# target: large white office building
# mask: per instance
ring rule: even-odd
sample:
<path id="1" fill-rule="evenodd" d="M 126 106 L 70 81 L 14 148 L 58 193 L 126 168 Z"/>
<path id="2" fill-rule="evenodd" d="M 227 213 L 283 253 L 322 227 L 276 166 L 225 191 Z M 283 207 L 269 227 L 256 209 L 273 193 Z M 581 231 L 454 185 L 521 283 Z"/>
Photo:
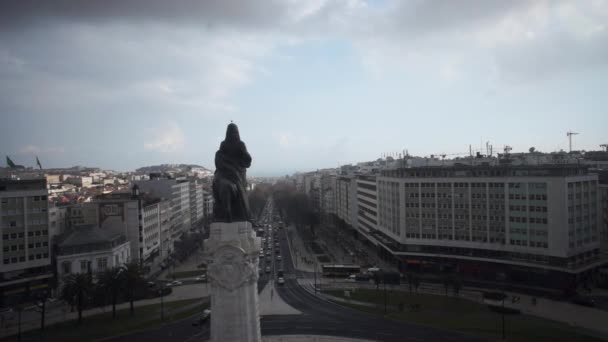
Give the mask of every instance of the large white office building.
<path id="1" fill-rule="evenodd" d="M 0 242 L 0 306 L 12 304 L 29 296 L 35 296 L 38 291 L 49 291 L 49 283 L 53 276 L 53 272 L 51 268 L 51 237 L 49 232 L 47 186 L 45 179 L 29 179 L 23 180 L 1 179 L 0 184 L 0 226 L 2 238 Z"/>
<path id="2" fill-rule="evenodd" d="M 586 272 L 591 272 L 601 264 L 599 249 L 600 229 L 600 205 L 598 193 L 598 176 L 588 172 L 587 168 L 571 165 L 545 166 L 463 166 L 408 168 L 383 170 L 377 180 L 378 227 L 375 242 L 398 261 L 401 267 L 456 267 L 460 271 L 490 278 L 501 272 L 509 277 L 541 283 L 551 282 L 556 286 L 562 287 Z"/>

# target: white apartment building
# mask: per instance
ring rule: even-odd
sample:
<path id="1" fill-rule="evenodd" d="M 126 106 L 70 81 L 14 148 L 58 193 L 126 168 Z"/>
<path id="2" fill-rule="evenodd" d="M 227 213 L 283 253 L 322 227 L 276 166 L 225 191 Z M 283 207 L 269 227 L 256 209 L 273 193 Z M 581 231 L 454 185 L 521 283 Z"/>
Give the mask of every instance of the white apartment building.
<path id="1" fill-rule="evenodd" d="M 125 236 L 121 232 L 107 229 L 100 228 L 94 225 L 88 226 L 81 226 L 59 237 L 56 260 L 58 281 L 59 279 L 60 284 L 65 275 L 89 272 L 95 274 L 113 268 L 122 266 L 130 261 L 130 245 Z"/>
<path id="2" fill-rule="evenodd" d="M 51 267 L 51 239 L 48 223 L 48 196 L 46 180 L 42 179 L 12 180 L 4 179 L 0 181 L 0 226 L 2 238 L 0 242 L 0 306 L 8 305 L 21 299 L 24 292 L 34 296 L 37 291 L 47 290 L 53 274 Z"/>
<path id="3" fill-rule="evenodd" d="M 357 221 L 357 207 L 356 182 L 354 176 L 338 176 L 336 187 L 336 207 L 337 217 L 347 225 L 356 230 L 358 226 Z"/>
<path id="4" fill-rule="evenodd" d="M 186 232 L 191 228 L 190 198 L 189 181 L 179 181 L 175 179 L 161 178 L 153 178 L 149 180 L 139 181 L 134 182 L 142 193 L 148 193 L 153 196 L 169 199 L 171 202 L 172 214 L 170 220 L 172 224 L 171 231 L 171 236 L 172 242 L 176 241 Z"/>
<path id="5" fill-rule="evenodd" d="M 359 175 L 355 177 L 356 185 L 357 213 L 357 225 L 358 231 L 364 235 L 368 235 L 372 232 L 376 232 L 377 228 L 378 214 L 377 209 L 378 205 L 377 200 L 377 190 L 376 175 Z"/>
<path id="6" fill-rule="evenodd" d="M 189 202 L 191 217 L 191 224 L 193 228 L 196 227 L 202 223 L 204 216 L 204 206 L 203 189 L 202 184 L 197 180 L 191 180 L 189 184 L 189 196 L 190 201 Z"/>
<path id="7" fill-rule="evenodd" d="M 573 165 L 538 166 L 463 166 L 418 168 L 383 170 L 378 178 L 378 229 L 385 236 L 381 240 L 384 248 L 404 263 L 418 265 L 423 261 L 456 260 L 460 268 L 469 268 L 473 272 L 484 272 L 488 263 L 520 267 L 521 273 L 536 272 L 539 280 L 543 277 L 564 282 L 573 280 L 567 275 L 575 275 L 595 268 L 602 263 L 599 257 L 600 210 L 598 192 L 598 175 L 588 173 L 586 168 Z M 547 272 L 560 273 L 558 277 L 549 277 Z"/>
<path id="8" fill-rule="evenodd" d="M 600 200 L 601 214 L 600 239 L 600 243 L 601 249 L 604 254 L 608 254 L 608 170 L 604 170 L 599 172 L 599 183 L 598 188 Z"/>
<path id="9" fill-rule="evenodd" d="M 209 191 L 204 190 L 203 192 L 203 196 L 204 206 L 203 208 L 205 220 L 208 221 L 212 218 L 213 214 L 213 204 L 214 202 L 212 193 Z"/>
<path id="10" fill-rule="evenodd" d="M 170 201 L 159 198 L 146 193 L 140 193 L 139 187 L 134 185 L 131 192 L 116 192 L 97 196 L 89 205 L 95 207 L 98 214 L 97 224 L 103 229 L 122 231 L 130 243 L 130 248 L 133 260 L 141 261 L 145 265 L 153 264 L 159 255 L 163 260 L 167 254 L 161 255 L 162 246 L 170 229 L 170 217 L 167 219 L 167 211 Z M 172 250 L 172 242 L 168 242 L 171 246 L 164 248 Z"/>

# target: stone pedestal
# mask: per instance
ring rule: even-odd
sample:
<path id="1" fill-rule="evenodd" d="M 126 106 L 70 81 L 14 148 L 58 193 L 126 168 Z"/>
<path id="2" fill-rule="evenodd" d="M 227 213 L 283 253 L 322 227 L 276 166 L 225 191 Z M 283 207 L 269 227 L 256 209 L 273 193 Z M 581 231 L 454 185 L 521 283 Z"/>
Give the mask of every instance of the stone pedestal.
<path id="1" fill-rule="evenodd" d="M 231 223 L 215 223 L 211 224 L 209 239 L 205 240 L 205 256 L 208 266 L 208 277 L 210 286 L 211 308 L 211 342 L 261 342 L 257 283 L 258 277 L 258 259 L 261 242 L 256 235 L 249 222 L 233 222 Z"/>

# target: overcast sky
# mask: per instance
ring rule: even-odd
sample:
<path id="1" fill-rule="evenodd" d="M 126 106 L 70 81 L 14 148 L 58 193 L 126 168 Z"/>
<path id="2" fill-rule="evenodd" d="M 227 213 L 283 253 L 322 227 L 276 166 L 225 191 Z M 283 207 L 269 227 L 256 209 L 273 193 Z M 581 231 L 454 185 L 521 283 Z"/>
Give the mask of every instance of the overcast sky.
<path id="1" fill-rule="evenodd" d="M 566 1 L 466 0 L 458 1 L 324 0 L 246 1 L 150 0 L 94 1 L 68 0 L 46 1 L 3 1 L 0 19 L 0 151 L 20 164 L 33 165 L 36 154 L 47 167 L 82 165 L 124 170 L 157 163 L 198 163 L 213 169 L 213 157 L 231 119 L 236 122 L 254 160 L 250 175 L 278 175 L 374 159 L 387 152 L 407 151 L 415 155 L 468 152 L 470 143 L 476 148 L 488 141 L 499 151 L 507 144 L 522 152 L 532 146 L 544 152 L 568 148 L 567 130 L 581 133 L 573 139 L 575 149 L 599 149 L 599 144 L 608 143 L 608 1 Z"/>

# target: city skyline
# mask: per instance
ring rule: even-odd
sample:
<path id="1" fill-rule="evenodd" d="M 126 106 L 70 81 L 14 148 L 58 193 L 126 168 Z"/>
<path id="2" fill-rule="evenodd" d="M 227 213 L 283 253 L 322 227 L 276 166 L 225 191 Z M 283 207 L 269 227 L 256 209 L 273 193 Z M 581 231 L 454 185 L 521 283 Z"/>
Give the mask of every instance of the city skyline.
<path id="1" fill-rule="evenodd" d="M 58 1 L 48 5 L 28 1 L 10 3 L 0 16 L 0 70 L 2 126 L 0 132 L 1 153 L 8 155 L 18 164 L 35 165 L 36 154 L 45 167 L 92 166 L 124 171 L 161 163 L 192 163 L 213 169 L 213 156 L 231 119 L 238 124 L 253 158 L 251 176 L 276 176 L 376 159 L 386 152 L 397 153 L 407 149 L 411 155 L 466 153 L 490 142 L 498 153 L 507 144 L 522 152 L 533 146 L 546 153 L 568 148 L 567 130 L 581 133 L 573 138 L 574 150 L 598 150 L 604 139 L 602 127 L 608 127 L 608 118 L 602 110 L 608 102 L 601 90 L 608 87 L 607 1 L 578 2 L 472 1 L 466 3 L 406 2 L 385 1 L 251 2 L 152 2 L 143 10 L 134 3 L 114 3 Z"/>

